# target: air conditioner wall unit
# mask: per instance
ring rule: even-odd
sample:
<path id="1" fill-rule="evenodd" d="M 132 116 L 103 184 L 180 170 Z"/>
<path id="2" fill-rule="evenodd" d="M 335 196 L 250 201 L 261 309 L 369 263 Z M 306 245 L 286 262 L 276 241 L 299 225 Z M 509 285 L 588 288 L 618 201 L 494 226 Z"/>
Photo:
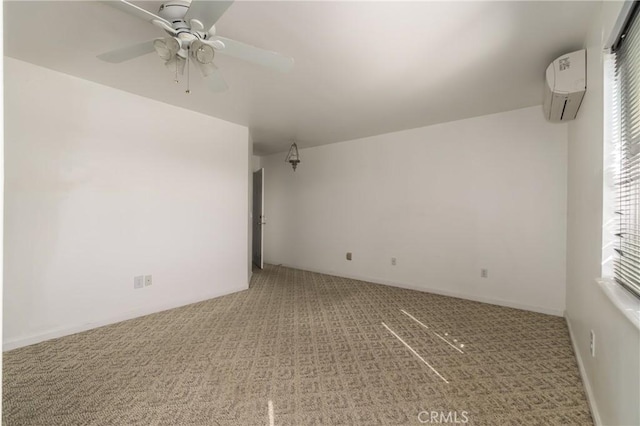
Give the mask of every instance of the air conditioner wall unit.
<path id="1" fill-rule="evenodd" d="M 546 71 L 545 88 L 543 104 L 543 111 L 546 119 L 551 122 L 563 122 L 575 119 L 586 91 L 586 51 L 585 49 L 563 55 L 552 62 L 548 67 Z"/>

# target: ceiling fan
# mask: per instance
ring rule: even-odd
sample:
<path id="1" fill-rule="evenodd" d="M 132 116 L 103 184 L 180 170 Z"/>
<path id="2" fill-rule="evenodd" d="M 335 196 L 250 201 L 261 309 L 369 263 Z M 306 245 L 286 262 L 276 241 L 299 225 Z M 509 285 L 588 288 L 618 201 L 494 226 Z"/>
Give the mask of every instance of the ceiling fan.
<path id="1" fill-rule="evenodd" d="M 292 58 L 227 38 L 216 35 L 215 24 L 233 1 L 179 0 L 170 0 L 161 4 L 157 15 L 126 0 L 119 0 L 102 2 L 149 22 L 167 33 L 168 37 L 154 39 L 98 55 L 99 59 L 112 63 L 120 63 L 155 51 L 165 63 L 168 68 L 175 71 L 177 81 L 178 73 L 182 75 L 186 64 L 190 61 L 197 67 L 211 90 L 217 92 L 225 90 L 229 87 L 213 62 L 215 55 L 220 53 L 279 71 L 286 72 L 292 69 L 294 62 Z"/>

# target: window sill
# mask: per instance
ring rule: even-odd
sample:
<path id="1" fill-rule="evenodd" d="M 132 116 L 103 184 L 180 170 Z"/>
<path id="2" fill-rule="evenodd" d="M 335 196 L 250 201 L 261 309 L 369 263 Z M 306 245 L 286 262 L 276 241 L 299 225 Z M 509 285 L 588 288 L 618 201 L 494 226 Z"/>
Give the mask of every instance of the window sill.
<path id="1" fill-rule="evenodd" d="M 599 286 L 616 307 L 625 315 L 638 330 L 640 330 L 640 300 L 628 292 L 611 278 L 599 278 L 595 280 Z"/>

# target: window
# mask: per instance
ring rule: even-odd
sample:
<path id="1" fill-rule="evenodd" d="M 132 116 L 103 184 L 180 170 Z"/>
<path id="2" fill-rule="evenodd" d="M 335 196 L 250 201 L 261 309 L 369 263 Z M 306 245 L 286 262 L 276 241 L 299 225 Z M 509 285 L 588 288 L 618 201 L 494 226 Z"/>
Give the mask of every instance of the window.
<path id="1" fill-rule="evenodd" d="M 614 264 L 614 276 L 616 281 L 640 298 L 640 20 L 638 16 L 639 9 L 637 1 L 620 35 L 613 47 L 615 66 L 615 76 L 613 84 L 613 130 L 617 156 L 616 191 L 617 243 Z"/>

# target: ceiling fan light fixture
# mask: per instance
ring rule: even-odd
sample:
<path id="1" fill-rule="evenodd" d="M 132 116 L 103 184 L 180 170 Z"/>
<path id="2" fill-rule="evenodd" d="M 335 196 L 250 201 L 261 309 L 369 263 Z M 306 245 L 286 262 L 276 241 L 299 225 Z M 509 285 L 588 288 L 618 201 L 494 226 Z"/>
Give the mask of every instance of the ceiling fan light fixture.
<path id="1" fill-rule="evenodd" d="M 157 53 L 162 59 L 166 61 L 171 59 L 171 53 L 166 45 L 165 41 L 162 39 L 157 39 L 153 41 L 153 46 Z"/>
<path id="2" fill-rule="evenodd" d="M 166 61 L 170 60 L 181 48 L 180 42 L 175 38 L 165 38 L 163 39 L 157 39 L 153 41 L 153 46 L 156 51 L 161 58 Z"/>
<path id="3" fill-rule="evenodd" d="M 215 52 L 213 47 L 207 44 L 201 43 L 197 48 L 194 53 L 195 56 L 198 62 L 202 64 L 209 64 L 213 62 Z"/>

